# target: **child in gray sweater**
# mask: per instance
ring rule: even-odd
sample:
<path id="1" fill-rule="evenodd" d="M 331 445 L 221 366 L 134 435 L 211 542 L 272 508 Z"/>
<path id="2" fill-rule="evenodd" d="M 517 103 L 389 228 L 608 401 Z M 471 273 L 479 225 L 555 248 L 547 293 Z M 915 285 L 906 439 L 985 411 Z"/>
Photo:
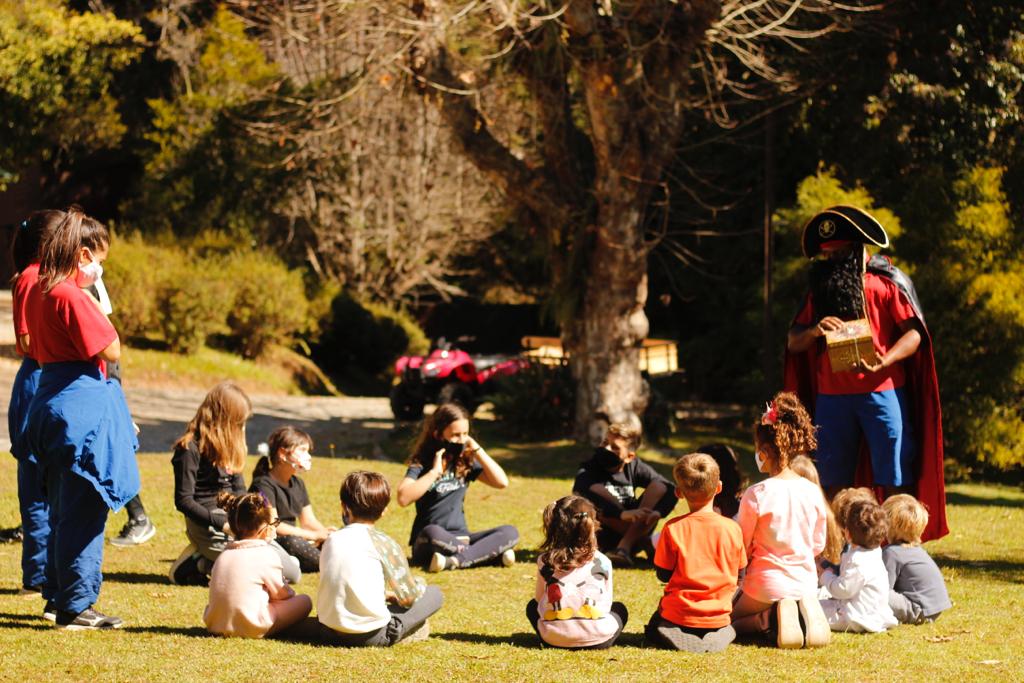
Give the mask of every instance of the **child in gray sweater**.
<path id="1" fill-rule="evenodd" d="M 933 622 L 946 610 L 952 606 L 941 572 L 934 561 L 920 545 L 922 533 L 928 522 L 928 512 L 918 500 L 908 494 L 899 494 L 889 498 L 882 504 L 889 521 L 888 546 L 883 549 L 883 560 L 888 573 L 890 589 L 889 598 L 890 607 L 900 623 L 919 624 Z"/>

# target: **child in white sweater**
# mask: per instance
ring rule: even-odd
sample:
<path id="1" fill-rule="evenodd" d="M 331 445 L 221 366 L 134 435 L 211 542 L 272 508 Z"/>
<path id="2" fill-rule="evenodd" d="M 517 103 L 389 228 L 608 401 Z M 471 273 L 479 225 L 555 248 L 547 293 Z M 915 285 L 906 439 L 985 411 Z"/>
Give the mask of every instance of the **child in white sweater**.
<path id="1" fill-rule="evenodd" d="M 884 510 L 874 500 L 858 500 L 851 505 L 840 522 L 844 527 L 844 533 L 850 545 L 842 554 L 838 573 L 829 568 L 822 573 L 820 580 L 823 594 L 821 604 L 832 631 L 881 632 L 898 624 L 889 605 L 889 579 L 882 557 L 881 545 L 887 534 L 887 520 Z"/>

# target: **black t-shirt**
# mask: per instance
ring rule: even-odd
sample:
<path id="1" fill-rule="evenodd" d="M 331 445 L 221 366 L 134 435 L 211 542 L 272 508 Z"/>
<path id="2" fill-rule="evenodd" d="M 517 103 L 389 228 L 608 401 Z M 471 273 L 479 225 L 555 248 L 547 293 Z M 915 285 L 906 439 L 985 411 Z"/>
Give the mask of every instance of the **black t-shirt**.
<path id="1" fill-rule="evenodd" d="M 650 466 L 637 458 L 626 464 L 622 472 L 611 473 L 592 458 L 583 463 L 577 473 L 573 488 L 575 493 L 592 501 L 603 516 L 618 518 L 622 511 L 638 508 L 640 499 L 636 489 L 645 489 L 655 481 L 662 482 L 671 494 L 667 493 L 655 507 L 664 517 L 675 505 L 674 485 Z M 618 501 L 618 505 L 590 491 L 590 487 L 595 484 L 602 484 Z"/>
<path id="2" fill-rule="evenodd" d="M 408 544 L 413 544 L 420 531 L 427 525 L 436 524 L 454 534 L 469 534 L 463 504 L 468 484 L 479 477 L 483 468 L 479 463 L 474 462 L 469 472 L 462 478 L 457 478 L 453 470 L 447 470 L 416 502 L 416 515 Z M 425 468 L 420 464 L 415 462 L 408 467 L 405 477 L 418 480 Z"/>
<path id="3" fill-rule="evenodd" d="M 196 442 L 193 438 L 187 448 L 176 448 L 172 457 L 175 479 L 175 507 L 187 517 L 201 526 L 212 526 L 220 530 L 227 521 L 227 514 L 217 506 L 217 497 L 220 492 L 227 491 L 240 495 L 245 493 L 244 479 L 241 473 L 233 474 L 222 468 L 218 467 L 199 454 Z"/>
<path id="4" fill-rule="evenodd" d="M 283 485 L 271 475 L 255 477 L 248 491 L 262 493 L 277 512 L 278 518 L 283 522 L 294 525 L 303 508 L 311 503 L 304 482 L 297 476 L 292 476 L 287 485 Z"/>

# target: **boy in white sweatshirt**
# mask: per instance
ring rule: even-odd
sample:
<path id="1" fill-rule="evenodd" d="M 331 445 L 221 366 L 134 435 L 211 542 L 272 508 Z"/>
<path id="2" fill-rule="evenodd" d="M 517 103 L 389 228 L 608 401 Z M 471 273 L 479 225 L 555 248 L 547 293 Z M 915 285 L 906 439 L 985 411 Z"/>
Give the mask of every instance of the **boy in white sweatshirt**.
<path id="1" fill-rule="evenodd" d="M 887 536 L 888 526 L 885 511 L 873 500 L 862 500 L 852 503 L 845 516 L 844 533 L 849 543 L 848 549 L 842 554 L 838 573 L 827 568 L 820 577 L 822 589 L 822 607 L 832 631 L 881 632 L 898 624 L 889 603 L 889 581 L 880 546 Z"/>

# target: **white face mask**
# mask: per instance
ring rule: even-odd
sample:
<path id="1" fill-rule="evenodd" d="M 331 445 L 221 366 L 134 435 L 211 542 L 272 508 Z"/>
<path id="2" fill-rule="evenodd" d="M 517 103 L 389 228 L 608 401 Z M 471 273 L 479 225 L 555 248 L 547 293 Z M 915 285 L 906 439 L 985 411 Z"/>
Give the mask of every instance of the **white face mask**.
<path id="1" fill-rule="evenodd" d="M 302 445 L 295 448 L 290 455 L 289 458 L 293 465 L 304 471 L 310 471 L 312 464 L 312 459 L 307 445 Z"/>
<path id="2" fill-rule="evenodd" d="M 759 472 L 764 472 L 764 467 L 767 461 L 761 455 L 760 451 L 755 451 L 755 463 L 757 468 Z"/>
<path id="3" fill-rule="evenodd" d="M 79 263 L 79 274 L 77 279 L 77 283 L 80 288 L 88 288 L 101 278 L 103 273 L 103 268 L 100 262 L 96 260 L 90 250 L 89 255 L 92 260 L 88 263 L 84 264 Z"/>

